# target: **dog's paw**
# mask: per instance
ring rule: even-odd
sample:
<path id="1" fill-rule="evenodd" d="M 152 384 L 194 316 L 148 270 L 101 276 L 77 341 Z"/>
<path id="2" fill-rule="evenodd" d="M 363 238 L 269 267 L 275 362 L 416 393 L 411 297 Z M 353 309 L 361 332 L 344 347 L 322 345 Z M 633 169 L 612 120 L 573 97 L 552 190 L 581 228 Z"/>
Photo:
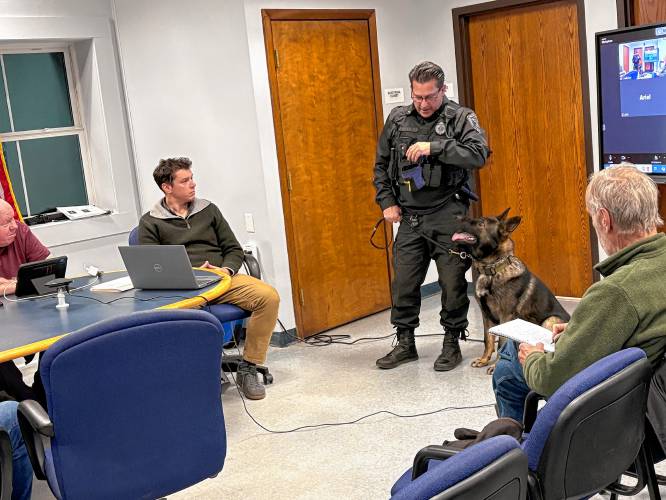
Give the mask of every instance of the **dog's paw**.
<path id="1" fill-rule="evenodd" d="M 495 368 L 495 364 L 493 362 L 493 364 L 487 367 L 486 372 L 487 375 L 492 375 L 494 372 Z"/>
<path id="2" fill-rule="evenodd" d="M 490 362 L 490 358 L 480 357 L 475 359 L 474 359 L 471 364 L 472 367 L 482 367 L 487 366 Z"/>

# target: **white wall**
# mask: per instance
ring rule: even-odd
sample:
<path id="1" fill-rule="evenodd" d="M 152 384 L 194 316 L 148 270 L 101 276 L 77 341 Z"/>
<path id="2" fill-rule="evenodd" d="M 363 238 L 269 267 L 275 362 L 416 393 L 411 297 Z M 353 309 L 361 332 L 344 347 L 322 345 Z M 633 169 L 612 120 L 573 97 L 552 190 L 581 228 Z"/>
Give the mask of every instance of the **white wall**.
<path id="1" fill-rule="evenodd" d="M 252 241 L 258 245 L 266 280 L 277 287 L 283 298 L 280 317 L 289 329 L 294 326 L 288 259 L 261 19 L 261 8 L 376 8 L 382 83 L 383 87 L 408 87 L 407 73 L 413 62 L 427 58 L 442 59 L 446 48 L 422 29 L 422 12 L 398 0 L 370 2 L 360 6 L 355 1 L 305 2 L 196 0 L 185 5 L 175 0 L 152 2 L 146 0 L 114 0 L 114 11 L 130 117 L 142 210 L 146 209 L 161 195 L 149 176 L 160 157 L 184 154 L 192 159 L 200 196 L 209 198 L 219 205 L 241 242 Z M 253 213 L 257 233 L 245 232 L 243 213 Z M 385 117 L 391 109 L 384 106 Z"/>
<path id="2" fill-rule="evenodd" d="M 280 317 L 288 328 L 294 327 L 294 321 L 283 215 L 261 18 L 262 8 L 328 8 L 332 9 L 373 8 L 376 12 L 381 82 L 383 88 L 397 87 L 410 88 L 406 73 L 418 61 L 429 59 L 442 65 L 449 80 L 456 81 L 451 8 L 478 2 L 474 0 L 422 0 L 410 3 L 398 0 L 369 0 L 363 3 L 351 0 L 226 0 L 194 0 L 184 4 L 176 0 L 53 0 L 0 0 L 0 18 L 53 16 L 75 21 L 90 16 L 114 19 L 118 39 L 110 41 L 114 57 L 121 58 L 117 75 L 106 73 L 106 79 L 114 79 L 125 96 L 128 124 L 120 115 L 121 136 L 130 135 L 132 148 L 127 147 L 126 163 L 136 174 L 139 213 L 147 210 L 161 195 L 150 175 L 159 158 L 176 155 L 189 156 L 193 161 L 199 194 L 218 203 L 241 242 L 257 243 L 267 281 L 276 286 L 283 298 Z M 74 267 L 91 262 L 107 269 L 120 267 L 116 246 L 125 242 L 126 232 L 116 229 L 114 234 L 55 247 L 55 254 L 67 253 Z M 596 88 L 594 64 L 594 32 L 616 27 L 615 0 L 586 0 L 586 19 L 594 160 L 597 156 L 596 119 Z M 114 181 L 124 185 L 129 197 L 135 197 L 132 175 Z M 253 213 L 256 233 L 246 233 L 243 213 Z M 425 282 L 436 281 L 436 274 L 432 268 Z M 384 106 L 385 117 L 391 106 Z"/>
<path id="3" fill-rule="evenodd" d="M 340 9 L 375 8 L 376 14 L 381 83 L 383 88 L 403 87 L 407 93 L 410 85 L 406 74 L 412 66 L 421 60 L 433 60 L 442 66 L 449 81 L 454 82 L 457 95 L 457 77 L 451 9 L 480 2 L 476 0 L 422 0 L 418 2 L 388 1 L 367 1 L 362 4 L 349 0 L 318 1 L 296 0 L 245 0 L 245 15 L 259 130 L 259 138 L 269 212 L 272 223 L 271 241 L 280 242 L 280 249 L 286 248 L 275 142 L 261 16 L 261 9 L 292 8 L 296 9 L 319 8 Z M 596 166 L 597 144 L 596 115 L 596 79 L 594 48 L 594 32 L 616 28 L 615 4 L 613 0 L 586 0 L 586 23 L 590 84 L 592 136 Z M 286 254 L 276 249 L 275 259 L 281 265 L 277 277 L 279 281 L 287 283 L 289 279 Z M 437 281 L 437 273 L 433 262 L 426 277 L 426 283 Z M 385 118 L 393 105 L 384 104 Z"/>
<path id="4" fill-rule="evenodd" d="M 108 0 L 72 0 L 52 2 L 29 0 L 0 0 L 0 43 L 27 46 L 49 42 L 74 45 L 74 73 L 78 78 L 78 97 L 83 109 L 82 119 L 86 128 L 91 162 L 91 197 L 98 205 L 114 211 L 112 215 L 83 221 L 67 222 L 35 227 L 34 231 L 54 255 L 69 255 L 68 274 L 76 275 L 82 272 L 84 263 L 93 263 L 103 269 L 120 269 L 120 259 L 116 248 L 119 242 L 126 242 L 126 233 L 137 222 L 137 208 L 124 102 L 115 47 L 115 34 L 111 24 L 111 8 Z"/>
<path id="5" fill-rule="evenodd" d="M 376 9 L 376 18 L 380 75 L 382 88 L 392 88 L 401 87 L 405 89 L 405 96 L 409 96 L 408 71 L 418 62 L 424 60 L 443 61 L 452 47 L 443 42 L 438 22 L 424 22 L 424 18 L 432 19 L 431 13 L 447 11 L 440 2 L 429 0 L 415 4 L 398 0 L 377 0 L 360 3 L 352 0 L 245 0 L 245 15 L 259 131 L 259 138 L 266 189 L 269 216 L 271 220 L 271 238 L 281 246 L 276 247 L 275 258 L 279 266 L 278 283 L 289 283 L 289 277 L 284 222 L 282 215 L 282 204 L 279 183 L 277 158 L 261 14 L 261 9 Z M 426 278 L 426 283 L 437 281 L 437 273 L 433 262 Z M 292 296 L 289 287 L 279 290 L 286 301 Z M 396 104 L 384 105 L 383 110 L 385 119 Z"/>

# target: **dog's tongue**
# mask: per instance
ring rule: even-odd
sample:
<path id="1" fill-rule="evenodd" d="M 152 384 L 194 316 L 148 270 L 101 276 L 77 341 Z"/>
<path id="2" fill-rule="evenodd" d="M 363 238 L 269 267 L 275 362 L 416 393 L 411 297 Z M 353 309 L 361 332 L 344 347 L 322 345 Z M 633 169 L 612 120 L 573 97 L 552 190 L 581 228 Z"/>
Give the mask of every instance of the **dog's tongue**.
<path id="1" fill-rule="evenodd" d="M 474 239 L 474 238 L 471 234 L 463 232 L 457 232 L 452 235 L 452 242 L 464 241 L 468 241 Z"/>

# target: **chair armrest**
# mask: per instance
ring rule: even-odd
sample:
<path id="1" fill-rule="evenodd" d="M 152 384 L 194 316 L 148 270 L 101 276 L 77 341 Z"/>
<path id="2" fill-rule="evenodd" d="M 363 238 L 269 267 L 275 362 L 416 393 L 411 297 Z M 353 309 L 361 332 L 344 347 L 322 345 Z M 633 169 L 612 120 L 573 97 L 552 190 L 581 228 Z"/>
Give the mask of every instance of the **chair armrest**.
<path id="1" fill-rule="evenodd" d="M 38 402 L 31 400 L 26 400 L 19 403 L 18 408 L 18 419 L 21 431 L 32 466 L 36 477 L 41 480 L 47 479 L 44 467 L 45 455 L 45 441 L 54 436 L 54 432 L 53 425 L 48 415 Z"/>
<path id="2" fill-rule="evenodd" d="M 0 500 L 7 500 L 11 499 L 12 493 L 12 476 L 13 472 L 12 465 L 12 447 L 10 437 L 6 431 L 0 429 Z"/>
<path id="3" fill-rule="evenodd" d="M 439 445 L 430 445 L 418 451 L 414 459 L 412 470 L 412 480 L 414 480 L 427 471 L 428 466 L 428 462 L 430 459 L 445 460 L 457 454 L 463 450 L 449 448 Z"/>
<path id="4" fill-rule="evenodd" d="M 252 254 L 244 253 L 244 264 L 246 268 L 249 275 L 260 280 L 261 276 L 261 270 L 258 261 Z"/>
<path id="5" fill-rule="evenodd" d="M 539 401 L 547 399 L 545 397 L 533 391 L 530 391 L 527 396 L 525 401 L 523 419 L 523 428 L 525 433 L 529 433 L 536 419 L 537 414 L 538 410 L 538 405 Z"/>

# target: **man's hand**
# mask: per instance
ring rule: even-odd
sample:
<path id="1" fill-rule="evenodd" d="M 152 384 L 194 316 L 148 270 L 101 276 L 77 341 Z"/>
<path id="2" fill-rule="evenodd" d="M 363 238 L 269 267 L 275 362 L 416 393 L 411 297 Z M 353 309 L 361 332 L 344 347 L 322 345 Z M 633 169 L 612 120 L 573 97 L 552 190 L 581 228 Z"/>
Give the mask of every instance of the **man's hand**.
<path id="1" fill-rule="evenodd" d="M 554 344 L 559 338 L 565 331 L 567 327 L 568 323 L 557 323 L 552 326 L 552 334 L 553 332 L 552 340 Z"/>
<path id="2" fill-rule="evenodd" d="M 393 205 L 383 210 L 383 215 L 385 220 L 391 223 L 399 222 L 402 217 L 402 213 L 401 208 L 397 205 Z"/>
<path id="3" fill-rule="evenodd" d="M 14 293 L 16 288 L 16 279 L 12 279 L 0 278 L 0 294 L 10 295 Z"/>
<path id="4" fill-rule="evenodd" d="M 211 264 L 207 261 L 206 261 L 199 267 L 209 269 L 214 269 L 220 271 L 225 274 L 231 276 L 231 272 L 228 268 L 215 266 Z"/>
<path id="5" fill-rule="evenodd" d="M 536 352 L 544 353 L 545 352 L 543 343 L 538 343 L 535 345 L 525 343 L 521 343 L 519 347 L 519 351 L 518 356 L 520 364 L 524 365 L 526 359 L 531 353 Z"/>
<path id="6" fill-rule="evenodd" d="M 418 159 L 422 156 L 426 156 L 430 155 L 430 142 L 416 142 L 410 146 L 407 150 L 405 154 L 408 160 L 413 163 L 417 163 Z"/>

